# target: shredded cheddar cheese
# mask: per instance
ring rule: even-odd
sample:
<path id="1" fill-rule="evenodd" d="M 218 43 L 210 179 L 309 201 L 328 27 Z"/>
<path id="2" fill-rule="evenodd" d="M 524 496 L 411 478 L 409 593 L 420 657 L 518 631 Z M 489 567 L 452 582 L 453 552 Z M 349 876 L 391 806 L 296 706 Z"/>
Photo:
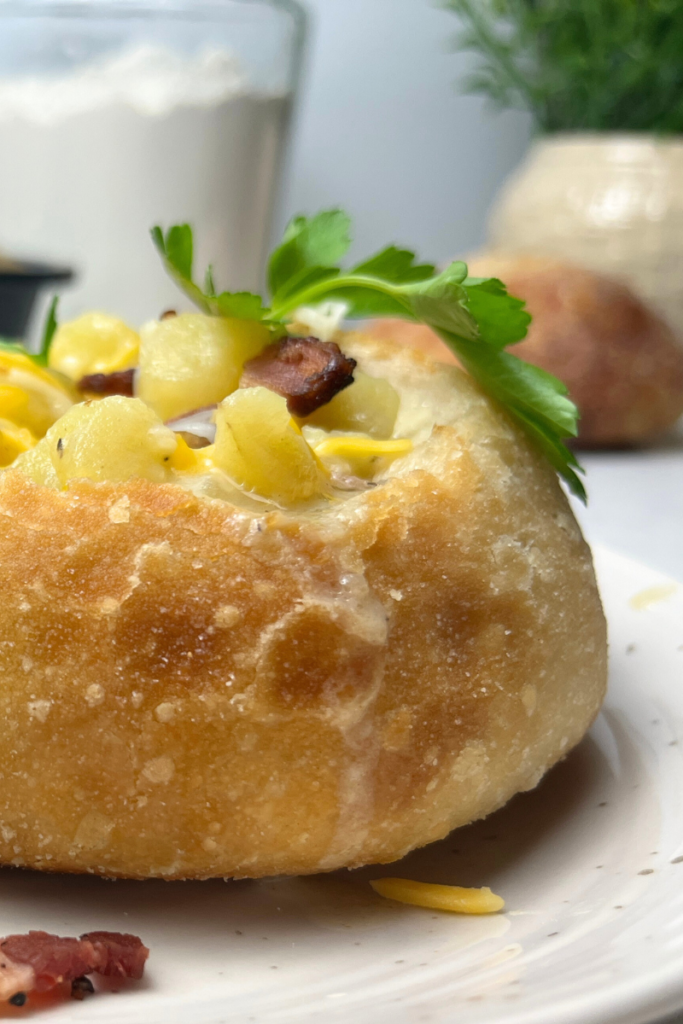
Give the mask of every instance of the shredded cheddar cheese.
<path id="1" fill-rule="evenodd" d="M 174 453 L 170 456 L 169 463 L 170 467 L 179 472 L 199 472 L 206 467 L 207 460 L 203 449 L 201 458 L 198 451 L 190 448 L 185 440 L 180 434 L 176 434 L 178 443 Z"/>
<path id="2" fill-rule="evenodd" d="M 475 915 L 496 913 L 505 907 L 504 899 L 494 894 L 487 886 L 479 889 L 427 883 L 398 878 L 382 878 L 369 882 L 373 889 L 382 897 L 407 904 L 455 913 Z"/>
<path id="3" fill-rule="evenodd" d="M 368 458 L 394 458 L 411 453 L 413 446 L 412 441 L 404 439 L 377 440 L 373 438 L 349 435 L 331 437 L 320 442 L 315 447 L 316 454 L 321 458 L 333 456 L 351 459 L 362 457 Z"/>
<path id="4" fill-rule="evenodd" d="M 20 426 L 8 419 L 0 418 L 0 467 L 9 466 L 19 454 L 33 448 L 37 440 L 30 430 Z"/>

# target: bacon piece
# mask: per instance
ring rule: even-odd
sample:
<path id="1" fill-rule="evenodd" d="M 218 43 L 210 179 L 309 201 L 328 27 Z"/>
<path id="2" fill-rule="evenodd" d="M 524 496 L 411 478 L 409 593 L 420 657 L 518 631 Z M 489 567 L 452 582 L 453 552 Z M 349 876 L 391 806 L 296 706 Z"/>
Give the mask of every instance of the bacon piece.
<path id="1" fill-rule="evenodd" d="M 11 966 L 17 967 L 30 968 L 33 974 L 33 981 L 29 988 L 23 983 L 20 990 L 47 991 L 63 981 L 83 975 L 93 970 L 93 952 L 91 944 L 84 944 L 74 938 L 60 938 L 41 931 L 35 931 L 25 935 L 12 935 L 0 942 L 0 964 L 5 962 L 11 975 Z"/>
<path id="2" fill-rule="evenodd" d="M 335 342 L 323 342 L 313 337 L 287 337 L 269 346 L 256 357 L 246 362 L 240 383 L 241 387 L 264 386 L 286 398 L 288 410 L 295 416 L 306 417 L 328 402 L 339 392 L 352 383 L 356 361 L 344 355 Z"/>
<path id="3" fill-rule="evenodd" d="M 208 447 L 214 442 L 206 436 L 196 434 L 192 432 L 180 430 L 175 432 L 183 439 L 190 449 L 197 450 Z"/>
<path id="4" fill-rule="evenodd" d="M 109 374 L 97 373 L 84 376 L 78 383 L 77 387 L 81 391 L 104 396 L 121 395 L 128 397 L 133 397 L 134 391 L 134 382 L 135 368 L 114 372 Z"/>
<path id="5" fill-rule="evenodd" d="M 71 982 L 94 972 L 107 976 L 138 979 L 142 977 L 149 951 L 135 935 L 101 932 L 88 933 L 80 938 L 63 938 L 41 931 L 32 931 L 25 935 L 12 935 L 0 941 L 0 999 L 15 1001 L 31 992 L 45 992 L 65 982 Z"/>
<path id="6" fill-rule="evenodd" d="M 81 941 L 91 943 L 98 958 L 98 965 L 95 969 L 98 974 L 110 977 L 123 977 L 138 980 L 142 978 L 146 961 L 149 955 L 149 950 L 144 946 L 139 938 L 130 934 L 112 933 L 99 931 L 87 933 L 81 936 Z"/>

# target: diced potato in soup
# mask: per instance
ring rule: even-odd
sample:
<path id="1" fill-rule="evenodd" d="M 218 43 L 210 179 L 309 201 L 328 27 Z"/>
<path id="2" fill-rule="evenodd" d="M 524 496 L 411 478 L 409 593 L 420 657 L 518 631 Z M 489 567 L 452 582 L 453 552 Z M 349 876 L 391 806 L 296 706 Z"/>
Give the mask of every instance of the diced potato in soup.
<path id="1" fill-rule="evenodd" d="M 200 313 L 184 313 L 177 316 L 149 323 L 142 328 L 140 358 L 136 394 L 166 421 L 191 411 L 218 403 L 237 388 L 244 362 L 259 353 L 270 341 L 270 334 L 266 327 L 256 322 L 208 316 Z"/>

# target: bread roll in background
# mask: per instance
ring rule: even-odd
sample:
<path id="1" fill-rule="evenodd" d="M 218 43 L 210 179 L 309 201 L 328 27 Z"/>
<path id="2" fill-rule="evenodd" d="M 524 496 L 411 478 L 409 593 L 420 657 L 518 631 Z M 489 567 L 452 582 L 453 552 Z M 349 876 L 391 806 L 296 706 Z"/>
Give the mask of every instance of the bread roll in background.
<path id="1" fill-rule="evenodd" d="M 350 335 L 341 344 L 369 374 L 389 380 L 402 399 L 395 433 L 413 439 L 413 453 L 395 461 L 375 486 L 310 510 L 251 509 L 200 497 L 177 485 L 135 479 L 116 484 L 75 481 L 64 492 L 37 485 L 16 469 L 0 474 L 0 562 L 2 566 L 0 728 L 0 863 L 113 876 L 184 878 L 304 873 L 392 860 L 500 807 L 518 791 L 528 789 L 581 739 L 601 705 L 606 685 L 606 631 L 591 556 L 552 468 L 504 413 L 463 372 L 391 343 Z"/>
<path id="2" fill-rule="evenodd" d="M 504 281 L 510 293 L 524 299 L 533 318 L 527 339 L 510 349 L 514 354 L 549 371 L 564 381 L 581 412 L 579 444 L 589 447 L 631 445 L 650 440 L 670 429 L 683 412 L 683 347 L 668 325 L 621 283 L 574 265 L 538 257 L 493 253 L 480 255 L 468 262 L 472 277 L 498 277 Z M 373 335 L 401 341 L 446 362 L 457 362 L 448 349 L 428 327 L 393 320 L 373 322 L 371 328 Z"/>

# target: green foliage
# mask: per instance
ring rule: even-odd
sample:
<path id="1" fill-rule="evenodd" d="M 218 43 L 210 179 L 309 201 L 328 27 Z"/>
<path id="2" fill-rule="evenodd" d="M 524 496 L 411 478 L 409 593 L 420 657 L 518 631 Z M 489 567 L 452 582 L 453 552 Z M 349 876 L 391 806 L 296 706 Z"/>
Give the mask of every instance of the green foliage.
<path id="1" fill-rule="evenodd" d="M 267 309 L 259 295 L 226 292 L 216 295 L 212 271 L 207 272 L 204 292 L 193 280 L 192 231 L 188 225 L 175 226 L 165 233 L 157 226 L 151 234 L 170 274 L 199 307 L 215 315 L 262 320 L 271 325 L 274 331 L 281 330 L 298 308 L 333 300 L 345 301 L 350 318 L 393 316 L 427 324 L 444 340 L 477 383 L 509 412 L 578 496 L 585 501 L 585 491 L 577 472 L 581 468 L 563 440 L 576 436 L 578 413 L 561 381 L 505 351 L 506 347 L 524 339 L 530 320 L 522 301 L 509 295 L 499 280 L 467 278 L 467 265 L 455 261 L 439 274 L 431 264 L 419 264 L 412 252 L 391 246 L 349 270 L 338 265 L 350 245 L 350 220 L 343 212 L 333 209 L 310 218 L 296 217 L 287 228 L 283 242 L 271 255 L 267 272 L 272 305 Z"/>
<path id="2" fill-rule="evenodd" d="M 207 268 L 205 276 L 205 290 L 196 284 L 193 278 L 193 258 L 194 248 L 192 227 L 186 224 L 172 226 L 166 233 L 158 226 L 152 228 L 151 237 L 163 260 L 166 270 L 190 299 L 205 312 L 219 316 L 243 319 L 261 319 L 264 312 L 260 297 L 248 292 L 223 292 L 216 295 L 212 267 Z"/>
<path id="3" fill-rule="evenodd" d="M 41 347 L 38 353 L 30 352 L 21 341 L 0 337 L 0 352 L 19 354 L 27 357 L 39 366 L 47 366 L 49 350 L 58 327 L 57 313 L 59 300 L 58 296 L 54 296 L 48 310 L 42 332 Z"/>
<path id="4" fill-rule="evenodd" d="M 42 335 L 40 353 L 34 358 L 43 365 L 47 365 L 48 357 L 51 345 L 58 328 L 58 312 L 59 298 L 56 294 L 52 300 L 48 311 L 43 329 Z"/>
<path id="5" fill-rule="evenodd" d="M 481 59 L 480 67 L 465 82 L 468 91 L 486 94 L 499 105 L 529 108 L 542 131 L 642 131 L 660 133 L 683 133 L 683 2 L 679 0 L 442 0 L 444 6 L 460 16 L 464 28 L 456 35 L 456 47 L 477 52 Z"/>

